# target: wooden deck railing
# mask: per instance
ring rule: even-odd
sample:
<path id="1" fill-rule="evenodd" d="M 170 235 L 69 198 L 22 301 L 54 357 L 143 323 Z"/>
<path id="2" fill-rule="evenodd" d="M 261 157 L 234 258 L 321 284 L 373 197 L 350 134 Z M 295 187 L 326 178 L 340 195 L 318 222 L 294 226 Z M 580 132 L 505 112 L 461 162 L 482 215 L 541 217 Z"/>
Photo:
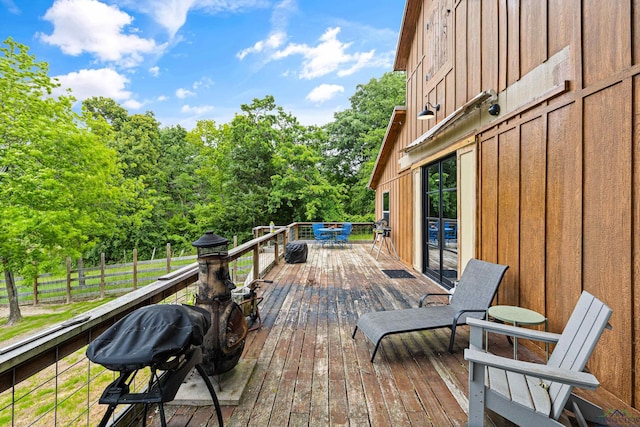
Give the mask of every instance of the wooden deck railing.
<path id="1" fill-rule="evenodd" d="M 50 425 L 67 425 L 69 419 L 76 420 L 84 418 L 76 414 L 71 414 L 71 418 L 62 414 L 59 403 L 68 400 L 68 396 L 59 396 L 58 372 L 68 365 L 78 365 L 75 361 L 65 361 L 68 356 L 78 357 L 77 352 L 85 347 L 105 330 L 127 314 L 142 306 L 160 303 L 181 302 L 178 296 L 181 291 L 198 280 L 198 263 L 193 263 L 178 270 L 159 277 L 157 281 L 136 290 L 74 318 L 53 326 L 30 337 L 0 349 L 0 425 L 29 425 L 46 422 Z M 229 250 L 228 258 L 230 263 L 248 253 L 253 252 L 253 270 L 261 273 L 267 270 L 273 264 L 278 262 L 282 255 L 280 248 L 286 244 L 288 227 L 285 227 Z M 39 384 L 30 389 L 17 391 L 25 380 L 47 369 L 54 368 L 55 387 L 45 387 L 51 389 L 53 403 L 44 406 L 49 407 L 44 415 L 39 411 L 19 411 L 16 407 L 16 398 L 36 400 L 43 399 Z M 84 388 L 90 389 L 91 374 L 87 373 L 88 382 L 79 384 L 78 389 L 66 393 L 89 393 Z M 88 401 L 82 411 L 86 413 L 87 425 L 93 425 L 89 415 L 90 409 L 97 401 L 97 396 L 93 402 Z M 269 243 L 273 249 L 273 254 L 268 262 L 260 255 Z M 80 369 L 88 370 L 90 365 L 87 360 L 87 364 L 80 364 Z M 24 420 L 25 416 L 33 416 L 35 421 Z"/>
<path id="2" fill-rule="evenodd" d="M 104 411 L 97 402 L 105 383 L 104 376 L 113 374 L 92 364 L 84 356 L 84 348 L 105 330 L 127 314 L 140 307 L 161 303 L 191 303 L 196 290 L 191 288 L 198 278 L 198 264 L 195 262 L 159 277 L 156 281 L 132 291 L 125 295 L 74 318 L 56 325 L 20 341 L 0 348 L 0 425 L 94 425 Z M 228 259 L 232 271 L 235 260 L 252 253 L 253 261 L 252 272 L 257 272 L 261 277 L 282 258 L 288 240 L 312 240 L 311 222 L 302 222 L 278 227 L 271 234 L 268 226 L 254 228 L 254 239 L 229 250 Z M 371 229 L 371 223 L 354 223 L 354 237 L 359 240 L 366 240 Z M 63 385 L 72 370 L 79 370 L 82 380 L 69 386 Z M 140 387 L 145 387 L 144 381 L 140 381 Z"/>
<path id="3" fill-rule="evenodd" d="M 103 408 L 96 403 L 104 387 L 97 383 L 98 369 L 84 357 L 84 348 L 105 330 L 127 314 L 146 305 L 162 303 L 192 303 L 190 295 L 195 294 L 195 290 L 186 291 L 198 280 L 198 263 L 192 263 L 177 270 L 159 277 L 156 281 L 74 318 L 56 325 L 20 341 L 0 348 L 0 425 L 95 425 L 95 416 L 101 416 Z M 235 261 L 247 254 L 253 253 L 253 272 L 258 272 L 261 278 L 275 264 L 279 263 L 288 240 L 312 240 L 311 222 L 302 222 L 279 227 L 271 234 L 268 226 L 254 229 L 254 239 L 229 250 L 228 258 L 231 270 Z M 71 369 L 79 369 L 85 379 L 68 388 L 63 387 L 64 377 L 69 377 Z M 365 240 L 371 228 L 371 223 L 354 223 L 354 237 Z M 52 385 L 44 385 L 41 375 Z M 19 401 L 28 403 L 21 409 Z"/>

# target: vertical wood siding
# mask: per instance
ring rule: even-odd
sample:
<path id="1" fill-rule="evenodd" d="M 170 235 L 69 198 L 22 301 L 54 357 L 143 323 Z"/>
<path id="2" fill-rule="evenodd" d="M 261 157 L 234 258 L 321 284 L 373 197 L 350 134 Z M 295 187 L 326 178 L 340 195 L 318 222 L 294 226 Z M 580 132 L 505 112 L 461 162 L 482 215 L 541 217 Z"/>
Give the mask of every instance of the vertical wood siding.
<path id="1" fill-rule="evenodd" d="M 498 34 L 506 34 L 508 42 L 495 45 L 506 49 L 506 57 L 483 42 L 483 57 L 492 56 L 500 58 L 498 80 L 510 85 L 567 45 L 571 45 L 573 60 L 572 92 L 486 130 L 479 137 L 479 255 L 510 265 L 509 273 L 499 292 L 499 303 L 517 304 L 540 311 L 550 318 L 550 330 L 561 330 L 581 291 L 588 290 L 604 300 L 613 308 L 612 330 L 604 335 L 588 365 L 604 386 L 626 402 L 639 407 L 640 381 L 636 374 L 640 361 L 637 337 L 640 333 L 638 293 L 640 286 L 640 206 L 639 198 L 640 170 L 640 108 L 638 54 L 638 1 L 616 1 L 603 6 L 599 1 L 563 2 L 508 1 L 499 3 L 497 18 L 493 2 L 483 2 L 483 16 L 507 27 L 497 29 Z M 482 72 L 495 73 L 495 59 L 483 63 Z M 470 20 L 463 33 L 469 39 L 476 24 Z M 465 61 L 457 54 L 456 68 Z M 477 33 L 491 37 L 492 31 L 486 30 Z"/>
<path id="2" fill-rule="evenodd" d="M 521 125 L 520 155 L 523 160 L 520 166 L 520 181 L 521 187 L 520 196 L 520 225 L 520 264 L 519 301 L 521 305 L 539 312 L 544 312 L 546 295 L 545 288 L 545 227 L 546 208 L 545 204 L 546 188 L 546 167 L 545 120 L 541 117 Z"/>
<path id="3" fill-rule="evenodd" d="M 410 169 L 398 170 L 402 149 L 482 90 L 503 91 L 569 45 L 569 59 L 556 71 L 570 76 L 568 93 L 538 103 L 523 113 L 499 119 L 476 135 L 478 155 L 477 257 L 510 265 L 498 295 L 499 303 L 522 305 L 547 315 L 551 331 L 561 331 L 582 290 L 589 290 L 613 308 L 612 330 L 605 333 L 588 365 L 607 389 L 638 409 L 640 403 L 640 303 L 640 0 L 472 0 L 424 0 L 421 9 L 409 0 L 417 25 L 406 61 L 407 83 L 407 121 L 403 126 L 377 184 L 376 208 L 380 213 L 381 193 L 390 190 L 393 237 L 401 258 L 409 267 L 413 260 L 413 185 Z M 425 122 L 414 119 L 427 100 L 442 105 L 435 121 Z M 436 21 L 448 24 L 448 39 L 435 41 L 426 24 Z M 431 50 L 450 47 L 445 61 L 440 53 Z M 434 59 L 440 62 L 440 70 L 432 67 Z M 532 100 L 543 94 L 531 93 Z"/>

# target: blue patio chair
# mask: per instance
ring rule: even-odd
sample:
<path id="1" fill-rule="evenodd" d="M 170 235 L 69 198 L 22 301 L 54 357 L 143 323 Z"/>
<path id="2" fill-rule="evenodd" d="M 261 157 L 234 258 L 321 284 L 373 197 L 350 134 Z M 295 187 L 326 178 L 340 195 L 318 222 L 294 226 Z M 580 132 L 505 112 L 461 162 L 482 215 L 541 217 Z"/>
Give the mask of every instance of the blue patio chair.
<path id="1" fill-rule="evenodd" d="M 341 232 L 335 236 L 336 242 L 337 243 L 342 245 L 343 244 L 349 244 L 351 248 L 352 247 L 352 243 L 348 241 L 348 239 L 351 233 L 352 229 L 352 224 L 350 223 L 344 223 L 341 228 Z"/>
<path id="2" fill-rule="evenodd" d="M 457 223 L 453 222 L 449 222 L 445 223 L 444 233 L 444 237 L 445 243 L 452 240 L 456 241 L 457 239 Z"/>
<path id="3" fill-rule="evenodd" d="M 429 225 L 429 243 L 433 244 L 437 244 L 438 236 L 438 226 L 437 222 L 430 222 Z"/>
<path id="4" fill-rule="evenodd" d="M 323 224 L 319 223 L 312 223 L 312 228 L 316 244 L 322 244 L 324 247 L 324 244 L 332 239 L 332 236 L 321 231 L 319 230 L 324 227 Z"/>

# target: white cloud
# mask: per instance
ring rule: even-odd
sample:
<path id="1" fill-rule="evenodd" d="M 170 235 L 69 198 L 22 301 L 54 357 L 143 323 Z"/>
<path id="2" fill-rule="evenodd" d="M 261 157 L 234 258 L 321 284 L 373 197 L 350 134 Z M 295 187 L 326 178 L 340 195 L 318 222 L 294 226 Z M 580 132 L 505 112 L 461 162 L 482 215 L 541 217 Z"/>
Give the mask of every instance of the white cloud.
<path id="1" fill-rule="evenodd" d="M 281 46 L 287 38 L 286 29 L 288 25 L 290 15 L 297 10 L 297 4 L 296 0 L 282 0 L 273 7 L 271 18 L 272 29 L 269 36 L 265 40 L 261 40 L 257 42 L 252 46 L 245 49 L 235 55 L 242 61 L 248 54 L 258 54 L 264 52 L 271 52 Z"/>
<path id="2" fill-rule="evenodd" d="M 132 67 L 142 63 L 143 55 L 160 52 L 167 46 L 158 46 L 153 39 L 145 39 L 133 34 L 128 34 L 123 31 L 132 24 L 133 20 L 131 16 L 114 6 L 109 6 L 96 0 L 57 0 L 44 15 L 44 19 L 52 23 L 54 27 L 53 33 L 49 35 L 40 33 L 39 37 L 42 41 L 58 47 L 67 55 L 77 56 L 85 52 L 96 56 L 102 62 L 113 62 L 124 67 Z"/>
<path id="3" fill-rule="evenodd" d="M 177 89 L 175 94 L 177 98 L 182 99 L 186 98 L 190 96 L 194 96 L 196 94 L 188 89 L 180 88 L 178 89 Z"/>
<path id="4" fill-rule="evenodd" d="M 123 104 L 123 106 L 130 110 L 138 110 L 142 108 L 144 104 L 140 102 L 133 99 L 128 99 L 130 100 L 126 100 Z"/>
<path id="5" fill-rule="evenodd" d="M 359 52 L 352 54 L 346 53 L 352 43 L 343 43 L 338 40 L 337 36 L 340 31 L 339 27 L 327 29 L 324 34 L 320 37 L 318 45 L 314 47 L 306 44 L 300 44 L 292 43 L 288 45 L 282 50 L 278 51 L 273 54 L 273 59 L 282 59 L 294 55 L 303 55 L 302 69 L 299 75 L 300 78 L 309 79 L 320 77 L 335 72 L 340 76 L 344 76 L 352 74 L 362 68 L 380 64 L 374 60 L 375 49 L 368 52 Z"/>
<path id="6" fill-rule="evenodd" d="M 18 7 L 13 0 L 0 0 L 0 4 L 4 5 L 10 13 L 17 15 L 21 14 L 21 10 Z"/>
<path id="7" fill-rule="evenodd" d="M 321 84 L 313 89 L 306 97 L 305 99 L 318 103 L 322 103 L 331 99 L 335 97 L 339 93 L 344 93 L 344 87 L 340 85 L 328 84 Z"/>
<path id="8" fill-rule="evenodd" d="M 225 12 L 238 13 L 257 8 L 264 8 L 269 6 L 269 1 L 265 0 L 117 0 L 117 3 L 135 9 L 152 17 L 154 21 L 164 27 L 172 40 L 176 34 L 185 23 L 189 12 L 197 9 L 212 15 Z"/>
<path id="9" fill-rule="evenodd" d="M 149 14 L 153 17 L 156 22 L 166 29 L 172 39 L 179 29 L 183 26 L 186 21 L 187 15 L 195 2 L 194 0 L 154 0 L 153 3 L 149 9 L 147 9 Z"/>
<path id="10" fill-rule="evenodd" d="M 278 32 L 284 32 L 284 29 L 288 26 L 289 18 L 291 14 L 297 11 L 297 0 L 283 0 L 274 6 L 271 18 L 271 23 L 273 28 Z"/>
<path id="11" fill-rule="evenodd" d="M 264 51 L 268 51 L 276 49 L 280 47 L 286 38 L 286 34 L 283 32 L 279 32 L 272 34 L 265 40 L 258 41 L 254 45 L 239 52 L 235 55 L 242 61 L 247 55 L 260 53 Z"/>
<path id="12" fill-rule="evenodd" d="M 213 110 L 214 108 L 215 107 L 206 105 L 198 106 L 191 106 L 187 104 L 186 104 L 181 108 L 181 112 L 186 113 L 192 114 L 201 115 L 208 112 Z"/>
<path id="13" fill-rule="evenodd" d="M 154 66 L 148 69 L 149 72 L 152 76 L 157 77 L 159 76 L 159 71 L 160 71 L 158 66 Z"/>
<path id="14" fill-rule="evenodd" d="M 127 77 L 110 68 L 103 68 L 101 69 L 84 69 L 64 75 L 56 76 L 61 85 L 55 93 L 62 92 L 67 88 L 71 88 L 73 96 L 80 101 L 95 96 L 99 96 L 111 98 L 117 101 L 127 101 L 132 99 L 132 92 L 125 89 L 129 81 Z"/>
<path id="15" fill-rule="evenodd" d="M 214 84 L 213 80 L 207 77 L 204 77 L 199 80 L 193 83 L 192 87 L 194 90 L 198 90 L 200 88 L 209 88 Z"/>
<path id="16" fill-rule="evenodd" d="M 370 50 L 372 51 L 358 53 L 353 56 L 355 63 L 351 67 L 344 69 L 339 70 L 337 73 L 338 76 L 343 77 L 354 74 L 361 69 L 366 67 L 380 65 L 384 64 L 374 59 L 375 50 Z"/>
<path id="17" fill-rule="evenodd" d="M 156 100 L 159 102 L 163 102 L 169 99 L 168 97 L 164 95 L 159 95 L 161 96 L 158 96 Z"/>

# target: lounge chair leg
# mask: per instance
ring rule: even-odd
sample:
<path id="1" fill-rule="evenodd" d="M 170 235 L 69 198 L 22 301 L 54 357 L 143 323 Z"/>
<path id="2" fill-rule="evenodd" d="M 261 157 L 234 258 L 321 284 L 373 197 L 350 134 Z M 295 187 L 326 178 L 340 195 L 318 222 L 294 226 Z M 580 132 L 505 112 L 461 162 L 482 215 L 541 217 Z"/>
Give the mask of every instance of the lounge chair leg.
<path id="1" fill-rule="evenodd" d="M 451 328 L 451 335 L 450 339 L 449 350 L 448 348 L 449 353 L 453 354 L 453 350 L 454 342 L 455 338 L 456 324 L 454 323 Z"/>
<path id="2" fill-rule="evenodd" d="M 380 344 L 380 341 L 378 341 L 375 346 L 371 357 L 370 362 L 373 363 L 378 349 Z"/>

